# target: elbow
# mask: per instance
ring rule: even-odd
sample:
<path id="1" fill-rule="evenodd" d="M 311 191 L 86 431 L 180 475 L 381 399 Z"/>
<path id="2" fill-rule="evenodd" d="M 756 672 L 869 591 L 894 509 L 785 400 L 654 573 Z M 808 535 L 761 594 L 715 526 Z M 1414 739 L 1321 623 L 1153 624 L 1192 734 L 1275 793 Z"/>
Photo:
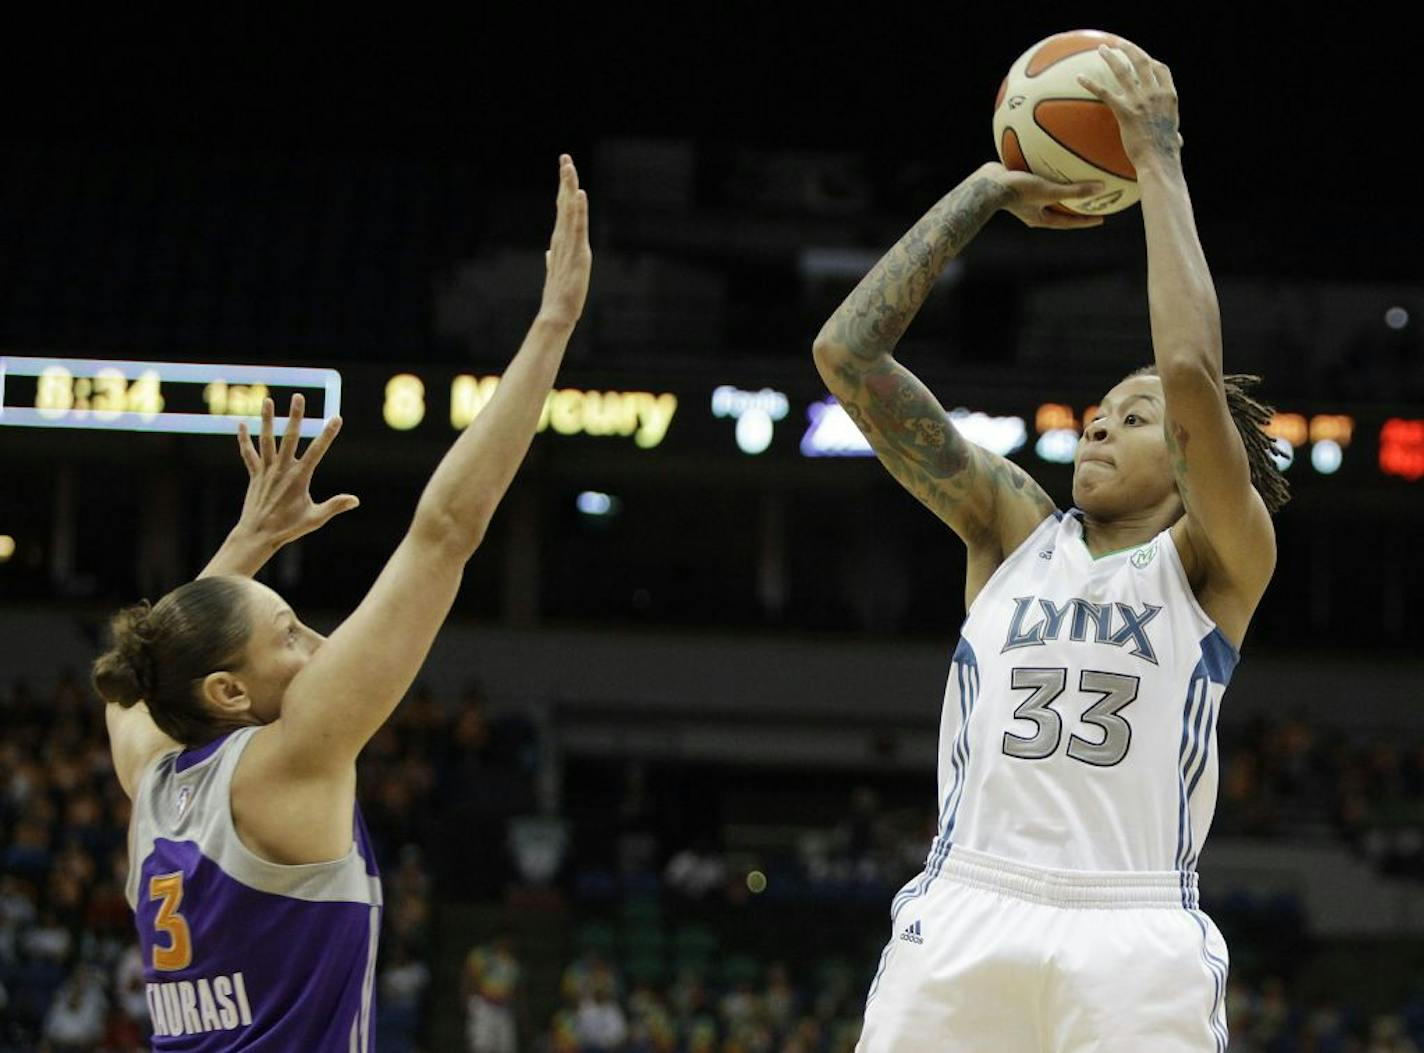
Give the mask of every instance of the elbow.
<path id="1" fill-rule="evenodd" d="M 456 511 L 448 507 L 423 500 L 418 507 L 409 532 L 410 536 L 424 547 L 443 553 L 463 563 L 471 557 L 483 540 L 490 517 L 481 509 Z"/>
<path id="2" fill-rule="evenodd" d="M 1157 355 L 1157 372 L 1166 391 L 1199 389 L 1207 387 L 1221 390 L 1223 383 L 1219 354 L 1215 359 L 1198 349 L 1187 346 L 1179 351 Z"/>
<path id="3" fill-rule="evenodd" d="M 851 358 L 850 349 L 844 344 L 830 338 L 823 332 L 813 341 L 812 355 L 818 369 L 823 376 L 834 372 L 843 367 Z"/>
<path id="4" fill-rule="evenodd" d="M 1219 324 L 1210 324 L 1172 338 L 1154 340 L 1157 371 L 1165 383 L 1178 376 L 1188 380 L 1197 375 L 1204 373 L 1220 378 L 1222 373 L 1223 351 Z"/>

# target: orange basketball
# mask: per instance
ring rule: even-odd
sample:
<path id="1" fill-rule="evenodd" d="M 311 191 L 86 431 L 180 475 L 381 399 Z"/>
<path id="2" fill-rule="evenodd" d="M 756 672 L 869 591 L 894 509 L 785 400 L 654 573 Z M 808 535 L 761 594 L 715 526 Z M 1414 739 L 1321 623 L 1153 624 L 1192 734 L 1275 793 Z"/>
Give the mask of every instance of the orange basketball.
<path id="1" fill-rule="evenodd" d="M 1115 76 L 1096 49 L 1101 45 L 1120 47 L 1124 38 L 1097 30 L 1077 30 L 1054 35 L 1033 45 L 1014 62 L 999 89 L 993 120 L 995 143 L 1001 160 L 1007 168 L 1029 171 L 1056 182 L 1101 181 L 1106 189 L 1093 197 L 1064 202 L 1064 210 L 1089 215 L 1112 213 L 1128 208 L 1140 199 L 1136 173 L 1123 148 L 1116 118 L 1108 107 L 1076 82 L 1078 74 L 1086 74 L 1107 87 L 1115 84 Z"/>

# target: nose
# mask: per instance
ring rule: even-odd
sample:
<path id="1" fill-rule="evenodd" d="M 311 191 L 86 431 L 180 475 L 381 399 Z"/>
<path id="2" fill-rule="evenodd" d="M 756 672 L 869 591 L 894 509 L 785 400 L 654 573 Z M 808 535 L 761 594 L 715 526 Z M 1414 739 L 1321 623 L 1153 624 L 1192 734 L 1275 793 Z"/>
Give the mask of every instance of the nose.
<path id="1" fill-rule="evenodd" d="M 1090 441 L 1102 441 L 1106 439 L 1108 435 L 1108 427 L 1105 419 L 1098 419 L 1087 424 L 1084 431 L 1084 437 Z"/>

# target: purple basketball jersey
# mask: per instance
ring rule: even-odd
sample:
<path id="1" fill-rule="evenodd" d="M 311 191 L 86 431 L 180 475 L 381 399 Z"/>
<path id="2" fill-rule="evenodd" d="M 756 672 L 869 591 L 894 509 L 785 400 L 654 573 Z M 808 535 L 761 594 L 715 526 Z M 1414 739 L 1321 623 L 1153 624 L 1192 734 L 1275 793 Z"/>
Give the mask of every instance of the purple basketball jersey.
<path id="1" fill-rule="evenodd" d="M 143 776 L 134 802 L 127 895 L 135 914 L 144 960 L 155 1050 L 200 1053 L 241 1050 L 366 1052 L 374 1049 L 374 973 L 382 907 L 380 882 L 367 831 L 358 807 L 354 817 L 354 843 L 346 858 L 317 864 L 281 865 L 262 860 L 242 844 L 231 821 L 230 780 L 256 727 L 236 731 L 200 748 L 165 755 Z"/>

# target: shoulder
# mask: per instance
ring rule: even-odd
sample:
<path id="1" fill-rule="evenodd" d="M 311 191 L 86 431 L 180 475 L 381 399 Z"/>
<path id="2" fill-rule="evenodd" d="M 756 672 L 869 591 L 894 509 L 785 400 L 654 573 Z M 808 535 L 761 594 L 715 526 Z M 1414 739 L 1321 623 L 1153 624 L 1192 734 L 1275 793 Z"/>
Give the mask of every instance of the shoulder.
<path id="1" fill-rule="evenodd" d="M 1020 530 L 1000 543 L 987 539 L 978 544 L 969 544 L 966 572 L 965 604 L 967 612 L 1004 565 L 1012 561 L 1034 541 L 1042 545 L 1045 538 L 1052 540 L 1066 517 L 1050 503 L 1034 518 L 1025 517 Z"/>
<path id="2" fill-rule="evenodd" d="M 237 833 L 249 850 L 272 863 L 288 865 L 331 861 L 346 854 L 352 842 L 352 816 L 356 801 L 356 771 L 354 762 L 338 767 L 300 763 L 301 751 L 295 751 L 284 737 L 281 720 L 253 729 L 235 766 L 230 786 L 230 804 Z"/>
<path id="3" fill-rule="evenodd" d="M 115 703 L 107 703 L 105 710 L 105 719 L 110 741 L 111 756 L 116 775 L 124 792 L 132 799 L 136 798 L 143 776 L 158 760 L 171 753 L 181 751 L 182 745 L 158 729 L 144 703 L 140 703 L 126 709 Z"/>

